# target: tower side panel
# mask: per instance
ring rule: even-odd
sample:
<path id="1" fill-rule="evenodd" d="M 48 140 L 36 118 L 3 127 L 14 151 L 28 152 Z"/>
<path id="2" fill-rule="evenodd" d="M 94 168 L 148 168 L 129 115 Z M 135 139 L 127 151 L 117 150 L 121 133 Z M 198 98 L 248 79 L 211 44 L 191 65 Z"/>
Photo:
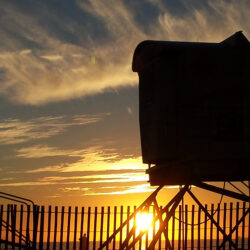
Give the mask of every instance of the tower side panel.
<path id="1" fill-rule="evenodd" d="M 151 184 L 174 184 L 193 183 L 199 181 L 249 180 L 250 164 L 250 75 L 250 59 L 249 50 L 245 51 L 217 46 L 201 46 L 197 47 L 187 48 L 183 47 L 171 50 L 169 47 L 155 58 L 139 72 L 139 100 L 141 141 L 143 162 L 157 165 L 149 171 Z"/>

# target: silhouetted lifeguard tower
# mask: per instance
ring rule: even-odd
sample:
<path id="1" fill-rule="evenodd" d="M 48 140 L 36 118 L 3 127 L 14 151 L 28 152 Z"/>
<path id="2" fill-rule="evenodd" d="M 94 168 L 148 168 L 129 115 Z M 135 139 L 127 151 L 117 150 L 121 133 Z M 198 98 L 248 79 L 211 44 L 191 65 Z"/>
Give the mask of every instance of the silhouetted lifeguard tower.
<path id="1" fill-rule="evenodd" d="M 240 31 L 220 43 L 173 42 L 157 41 L 144 41 L 137 46 L 133 59 L 133 71 L 138 72 L 139 78 L 139 106 L 141 142 L 143 162 L 150 166 L 146 172 L 149 176 L 149 181 L 152 186 L 158 186 L 156 190 L 147 198 L 135 212 L 147 209 L 152 204 L 158 212 L 155 219 L 160 221 L 160 226 L 148 248 L 153 250 L 156 243 L 164 232 L 167 224 L 185 194 L 188 193 L 206 215 L 223 235 L 224 239 L 220 248 L 229 240 L 233 248 L 237 248 L 231 237 L 244 218 L 250 212 L 248 208 L 228 235 L 220 226 L 191 190 L 191 185 L 243 201 L 249 202 L 249 194 L 244 193 L 241 187 L 233 185 L 232 181 L 237 181 L 244 187 L 249 189 L 250 171 L 250 43 Z M 164 208 L 160 209 L 155 198 L 164 185 L 181 185 L 180 190 Z M 135 239 L 131 240 L 135 228 L 133 227 L 122 245 L 120 249 L 132 249 L 145 232 L 141 232 Z M 222 188 L 204 182 L 228 182 L 234 190 Z M 125 221 L 108 240 L 113 239 L 128 222 Z M 172 248 L 167 235 L 165 235 L 168 250 Z M 100 246 L 100 250 L 107 246 L 109 241 Z M 132 219 L 134 214 L 127 219 Z"/>

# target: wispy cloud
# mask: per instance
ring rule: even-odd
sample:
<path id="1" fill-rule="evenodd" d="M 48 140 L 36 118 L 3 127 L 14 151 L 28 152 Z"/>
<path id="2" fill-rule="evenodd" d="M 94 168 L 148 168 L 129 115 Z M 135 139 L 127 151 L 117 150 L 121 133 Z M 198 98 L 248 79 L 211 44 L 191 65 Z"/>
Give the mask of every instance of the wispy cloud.
<path id="1" fill-rule="evenodd" d="M 96 195 L 115 195 L 126 194 L 133 193 L 131 194 L 140 193 L 151 192 L 155 190 L 155 188 L 150 186 L 149 184 L 139 184 L 141 185 L 136 185 L 125 188 L 127 189 L 122 189 L 122 187 L 118 187 L 117 186 L 116 191 L 102 192 L 101 190 L 97 191 L 92 190 L 92 193 L 90 189 L 89 192 L 88 192 L 83 195 L 91 195 L 89 196 Z"/>
<path id="2" fill-rule="evenodd" d="M 37 173 L 50 172 L 57 172 L 62 170 L 63 166 L 53 165 L 52 166 L 48 166 L 40 168 L 37 168 L 29 170 L 24 171 L 25 174 L 33 174 Z"/>
<path id="3" fill-rule="evenodd" d="M 0 187 L 26 187 L 53 186 L 53 190 L 51 194 L 55 192 L 59 193 L 64 192 L 78 192 L 79 196 L 86 195 L 116 195 L 120 194 L 137 193 L 150 192 L 155 189 L 149 186 L 148 182 L 148 176 L 143 172 L 139 173 L 126 173 L 90 175 L 86 176 L 55 176 L 39 178 L 33 181 L 24 181 L 13 178 L 4 180 L 4 182 L 0 183 Z M 110 186 L 105 186 L 108 184 Z"/>
<path id="4" fill-rule="evenodd" d="M 31 181 L 29 182 L 18 182 L 4 183 L 0 183 L 0 187 L 18 187 L 33 186 L 45 186 L 55 184 L 57 183 L 49 182 L 39 182 Z"/>
<path id="5" fill-rule="evenodd" d="M 115 153 L 111 154 L 113 153 L 108 154 L 100 147 L 91 147 L 86 149 L 84 153 L 82 155 L 82 159 L 69 165 L 64 167 L 61 172 L 68 172 L 87 171 L 91 171 L 96 170 L 94 171 L 109 170 L 118 170 L 139 169 L 143 170 L 147 167 L 141 163 L 141 157 L 130 157 L 128 158 L 124 157 L 123 159 L 119 159 L 119 155 Z"/>
<path id="6" fill-rule="evenodd" d="M 68 181 L 75 184 L 83 184 L 104 183 L 119 183 L 124 182 L 122 183 L 139 182 L 148 181 L 148 176 L 143 172 L 139 173 L 132 173 L 134 174 L 129 173 L 125 173 L 107 174 L 91 174 L 80 176 L 54 176 L 44 177 L 37 180 L 40 182 L 64 182 L 68 183 Z"/>
<path id="7" fill-rule="evenodd" d="M 83 196 L 105 195 L 113 195 L 128 194 L 151 192 L 155 190 L 155 188 L 150 186 L 147 182 L 143 184 L 138 184 L 126 186 L 127 185 L 121 186 L 122 185 L 117 186 L 115 185 L 111 186 L 97 187 L 86 187 L 88 188 L 76 186 L 72 187 L 67 187 L 59 188 L 60 191 L 65 192 L 76 192 Z"/>
<path id="8" fill-rule="evenodd" d="M 65 150 L 61 150 L 55 147 L 51 147 L 46 145 L 34 145 L 36 146 L 27 147 L 18 149 L 17 152 L 16 157 L 29 158 L 38 158 L 55 156 L 59 156 L 68 155 L 68 154 L 70 151 Z M 45 168 L 46 170 L 44 171 L 49 171 L 49 168 Z M 37 171 L 35 172 L 39 172 L 41 171 Z"/>
<path id="9" fill-rule="evenodd" d="M 69 19 L 65 23 L 56 15 L 56 11 L 48 7 L 50 1 L 41 1 L 38 7 L 34 2 L 34 7 L 46 10 L 38 12 L 39 18 L 34 17 L 33 11 L 24 13 L 17 8 L 11 2 L 1 5 L 2 17 L 0 27 L 1 42 L 6 46 L 0 46 L 0 53 L 1 83 L 0 92 L 14 102 L 37 105 L 57 101 L 70 99 L 100 93 L 109 88 L 116 88 L 121 86 L 138 84 L 136 74 L 131 72 L 131 62 L 134 49 L 139 42 L 146 39 L 204 41 L 220 41 L 238 30 L 244 30 L 246 36 L 250 35 L 249 23 L 250 15 L 250 4 L 248 0 L 217 1 L 210 0 L 202 7 L 202 0 L 199 7 L 193 7 L 192 2 L 186 5 L 186 12 L 181 16 L 169 10 L 161 0 L 145 1 L 158 9 L 158 15 L 152 20 L 146 31 L 139 25 L 136 19 L 138 9 L 129 8 L 123 0 L 111 0 L 106 3 L 98 0 L 80 1 L 72 2 L 72 8 L 78 8 L 75 20 Z M 91 21 L 86 18 L 86 24 L 78 21 L 88 15 L 97 22 L 101 26 L 100 30 L 106 35 L 102 39 L 94 37 Z M 74 40 L 78 42 L 69 42 L 58 35 L 56 27 L 63 31 L 67 36 L 68 40 Z M 54 26 L 41 25 L 40 19 L 46 21 L 49 17 Z M 144 13 L 145 21 L 148 13 Z M 29 43 L 33 45 L 27 49 Z"/>
<path id="10" fill-rule="evenodd" d="M 17 32 L 21 38 L 31 40 L 39 48 L 33 48 L 27 53 L 21 53 L 25 50 L 20 49 L 21 41 L 12 37 L 11 48 L 15 48 L 9 51 L 0 53 L 0 66 L 4 71 L 4 79 L 1 84 L 0 91 L 7 96 L 14 102 L 30 104 L 40 104 L 55 101 L 65 100 L 102 92 L 107 88 L 113 88 L 136 83 L 136 76 L 131 71 L 131 51 L 129 56 L 119 42 L 114 40 L 111 44 L 100 44 L 88 37 L 80 37 L 84 42 L 80 45 L 62 41 L 57 37 L 51 36 L 49 31 L 39 25 L 32 12 L 28 15 L 20 12 L 13 7 L 10 3 L 7 7 L 1 6 L 5 15 L 4 19 L 10 19 L 15 25 L 11 26 L 13 32 Z M 55 15 L 52 19 L 61 24 L 61 29 L 68 29 L 63 21 L 60 23 Z M 3 36 L 6 41 L 11 40 L 9 33 L 4 32 Z M 71 34 L 81 36 L 83 29 L 79 29 L 77 34 Z M 71 23 L 73 30 L 77 28 Z M 47 17 L 41 16 L 41 20 Z M 52 12 L 47 14 L 51 16 Z"/>
<path id="11" fill-rule="evenodd" d="M 65 150 L 60 149 L 56 147 L 52 147 L 45 145 L 36 145 L 34 146 L 21 148 L 17 150 L 17 157 L 28 158 L 38 158 L 54 156 L 58 156 L 77 157 L 78 159 L 71 163 L 64 163 L 60 165 L 53 165 L 41 168 L 34 169 L 25 171 L 27 173 L 49 172 L 53 171 L 67 173 L 87 171 L 95 171 L 118 170 L 140 170 L 144 171 L 146 169 L 146 165 L 142 164 L 141 157 L 135 157 L 121 156 L 117 153 L 109 149 L 106 149 L 101 146 L 93 146 L 78 150 L 69 149 Z"/>
<path id="12" fill-rule="evenodd" d="M 95 186 L 97 183 L 101 185 L 102 189 L 106 183 L 109 184 L 113 183 L 114 184 L 119 184 L 119 189 L 130 189 L 137 185 L 137 183 L 145 183 L 148 181 L 148 177 L 145 173 L 141 172 L 142 173 L 125 173 L 109 174 L 105 174 L 82 176 L 50 176 L 36 179 L 35 181 L 23 181 L 19 179 L 15 178 L 2 178 L 3 183 L 0 183 L 0 187 L 15 187 L 20 186 L 18 187 L 33 186 L 42 186 L 46 185 L 47 186 L 51 185 L 55 186 L 66 186 L 62 188 L 60 187 L 59 190 L 67 190 L 65 191 L 73 190 L 77 191 L 78 190 L 92 190 L 92 192 L 100 188 L 100 186 Z M 79 185 L 87 185 L 87 187 L 79 187 Z M 116 189 L 116 186 L 111 187 Z M 68 187 L 72 185 L 74 187 Z"/>
<path id="13" fill-rule="evenodd" d="M 183 1 L 188 11 L 183 17 L 177 16 L 172 13 L 166 11 L 159 16 L 159 21 L 160 27 L 164 30 L 166 35 L 172 40 L 197 41 L 202 42 L 206 41 L 211 42 L 219 42 L 223 40 L 228 36 L 239 30 L 243 30 L 246 36 L 250 36 L 250 30 L 249 26 L 250 16 L 250 2 L 246 0 L 240 1 L 234 0 L 230 1 L 220 0 L 211 0 L 202 6 L 202 3 L 199 8 L 195 8 L 191 5 Z"/>
<path id="14" fill-rule="evenodd" d="M 65 155 L 68 158 L 77 156 L 71 164 L 70 161 L 58 165 L 41 167 L 19 172 L 14 171 L 12 179 L 6 179 L 5 182 L 0 185 L 2 187 L 20 187 L 45 185 L 50 186 L 52 185 L 56 187 L 55 190 L 64 191 L 79 191 L 81 195 L 84 194 L 90 195 L 104 193 L 100 188 L 107 186 L 114 187 L 115 190 L 108 189 L 113 194 L 119 194 L 121 189 L 121 193 L 131 192 L 132 192 L 134 186 L 145 184 L 148 182 L 148 177 L 145 173 L 146 166 L 141 163 L 141 157 L 125 157 L 121 158 L 118 154 L 100 147 L 90 147 L 79 150 L 61 150 L 55 147 L 51 147 L 44 145 L 38 145 L 33 147 L 21 148 L 18 152 L 17 156 L 24 158 L 36 158 Z M 142 192 L 143 188 L 139 189 L 136 189 L 136 192 Z M 22 172 L 22 177 L 20 177 L 20 172 Z M 27 181 L 32 177 L 32 181 Z M 18 175 L 18 179 L 14 177 Z M 115 188 L 118 185 L 119 189 Z"/>
<path id="15" fill-rule="evenodd" d="M 58 189 L 64 192 L 68 192 L 77 191 L 86 192 L 90 190 L 91 190 L 91 188 L 85 187 L 67 187 L 63 188 L 60 188 Z"/>
<path id="16" fill-rule="evenodd" d="M 35 140 L 44 138 L 48 138 L 52 136 L 56 135 L 62 132 L 71 126 L 77 126 L 89 124 L 98 122 L 104 118 L 107 114 L 98 114 L 96 115 L 79 115 L 70 117 L 62 116 L 50 116 L 35 118 L 29 120 L 13 119 L 9 118 L 9 119 L 0 120 L 0 144 L 14 144 L 26 142 L 31 140 Z M 35 148 L 21 149 L 19 151 L 19 156 L 28 157 L 27 150 L 31 150 L 33 153 L 43 149 L 40 153 L 40 155 L 45 155 L 52 151 L 51 148 L 47 148 L 39 146 L 33 147 Z M 57 154 L 61 154 L 58 151 Z M 37 153 L 35 157 L 38 157 Z"/>

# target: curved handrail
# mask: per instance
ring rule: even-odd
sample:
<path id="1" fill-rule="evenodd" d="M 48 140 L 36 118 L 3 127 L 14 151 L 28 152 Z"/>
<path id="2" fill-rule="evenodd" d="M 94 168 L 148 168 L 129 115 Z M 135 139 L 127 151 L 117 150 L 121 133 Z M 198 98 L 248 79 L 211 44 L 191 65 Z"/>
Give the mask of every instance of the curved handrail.
<path id="1" fill-rule="evenodd" d="M 37 220 L 38 218 L 36 212 L 36 206 L 34 202 L 32 200 L 19 196 L 3 192 L 0 192 L 0 198 L 1 198 L 24 204 L 29 208 L 30 204 L 27 203 L 31 203 L 33 208 L 33 227 L 34 233 L 36 232 L 37 228 Z M 30 245 L 35 245 L 35 242 L 33 242 L 26 237 L 27 236 L 22 235 L 19 231 L 14 229 L 15 233 L 15 234 L 18 238 L 19 236 L 22 241 L 28 241 L 28 247 L 30 247 Z M 6 230 L 12 231 L 11 225 L 8 225 L 7 222 L 6 222 L 2 220 L 1 224 L 4 226 L 6 226 Z M 3 224 L 6 223 L 6 225 Z M 23 238 L 24 237 L 26 238 Z"/>
<path id="2" fill-rule="evenodd" d="M 25 203 L 24 201 L 25 201 L 26 201 L 30 202 L 34 207 L 35 205 L 35 203 L 31 200 L 20 196 L 14 195 L 8 193 L 2 192 L 0 190 L 0 194 L 7 196 L 8 197 L 3 197 L 5 196 L 0 196 L 2 198 L 9 199 L 7 200 L 12 200 L 14 199 L 10 198 L 11 197 L 19 199 L 22 200 L 23 200 L 23 201 L 16 200 L 15 201 L 22 203 L 26 204 Z M 26 205 L 28 205 L 27 202 Z M 11 196 L 9 197 L 8 196 Z"/>
<path id="3" fill-rule="evenodd" d="M 7 197 L 0 195 L 0 198 L 2 198 L 14 201 L 24 204 L 28 206 L 29 204 L 28 203 L 23 201 L 19 201 L 19 200 L 8 197 Z M 0 193 L 1 193 L 1 192 L 0 191 Z"/>

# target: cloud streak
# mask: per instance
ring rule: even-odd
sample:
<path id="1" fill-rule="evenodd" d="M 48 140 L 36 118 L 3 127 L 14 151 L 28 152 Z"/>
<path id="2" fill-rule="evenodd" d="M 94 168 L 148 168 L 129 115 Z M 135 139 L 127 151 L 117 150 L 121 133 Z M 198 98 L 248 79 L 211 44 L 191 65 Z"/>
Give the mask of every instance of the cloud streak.
<path id="1" fill-rule="evenodd" d="M 135 47 L 141 40 L 148 39 L 200 41 L 220 41 L 237 30 L 244 30 L 248 37 L 250 33 L 248 24 L 250 15 L 249 10 L 249 1 L 245 0 L 219 1 L 209 0 L 205 6 L 192 7 L 192 0 L 186 7 L 186 12 L 181 16 L 171 12 L 161 0 L 142 1 L 142 5 L 146 3 L 158 9 L 158 15 L 151 22 L 147 29 L 143 29 L 136 19 L 139 9 L 128 8 L 125 2 L 120 0 L 110 0 L 108 4 L 98 0 L 80 1 L 70 2 L 78 14 L 72 20 L 65 13 L 66 23 L 57 16 L 55 10 L 50 8 L 49 1 L 41 1 L 36 8 L 47 10 L 38 14 L 38 18 L 35 18 L 32 11 L 20 11 L 15 5 L 8 2 L 0 7 L 3 14 L 0 29 L 1 38 L 4 45 L 0 46 L 0 59 L 1 82 L 0 93 L 15 103 L 37 105 L 76 98 L 101 93 L 107 89 L 137 84 L 137 75 L 131 72 L 131 65 L 132 55 Z M 93 20 L 100 25 L 99 32 L 103 32 L 103 37 L 94 36 Z M 67 39 L 62 39 L 63 35 L 57 35 L 56 27 L 61 30 Z M 52 26 L 40 25 L 46 23 L 46 19 L 51 20 Z M 26 44 L 32 44 L 28 50 Z M 62 1 L 63 6 L 66 1 Z M 13 36 L 14 32 L 18 35 Z"/>
<path id="2" fill-rule="evenodd" d="M 243 30 L 246 36 L 250 37 L 250 30 L 249 26 L 250 16 L 250 2 L 245 0 L 241 1 L 234 0 L 230 1 L 219 0 L 217 1 L 209 0 L 207 4 L 199 8 L 194 8 L 190 5 L 184 2 L 188 11 L 184 17 L 180 17 L 166 11 L 159 16 L 159 23 L 163 30 L 165 30 L 166 35 L 172 40 L 179 40 L 199 42 L 219 42 L 225 39 L 226 37 L 239 30 Z"/>
<path id="3" fill-rule="evenodd" d="M 9 118 L 9 119 L 0 120 L 0 144 L 14 144 L 23 143 L 28 141 L 41 139 L 50 137 L 61 133 L 71 126 L 78 126 L 85 125 L 98 122 L 110 113 L 105 114 L 89 115 L 78 115 L 69 117 L 65 116 L 47 116 L 43 117 L 35 118 L 29 120 L 13 119 Z M 19 150 L 19 157 L 28 157 L 28 153 L 25 151 L 30 150 L 34 153 L 36 151 L 37 153 L 40 149 L 40 157 L 47 156 L 45 155 L 52 151 L 51 148 L 45 148 L 40 146 L 36 146 L 33 148 L 23 149 Z M 38 154 L 33 156 L 37 158 Z M 57 151 L 57 156 L 59 153 Z"/>
<path id="4" fill-rule="evenodd" d="M 65 150 L 60 149 L 56 147 L 52 147 L 45 145 L 39 145 L 35 145 L 31 147 L 25 147 L 18 149 L 16 156 L 22 158 L 36 158 L 62 156 L 66 156 L 69 160 L 71 156 L 72 157 L 77 157 L 78 159 L 71 163 L 64 163 L 60 165 L 49 166 L 25 171 L 26 173 L 30 173 L 49 172 L 53 171 L 65 173 L 69 173 L 87 171 L 95 171 L 93 172 L 112 170 L 145 170 L 146 166 L 141 163 L 141 157 L 133 157 L 123 156 L 121 157 L 118 153 L 114 153 L 111 149 L 107 150 L 101 146 L 93 146 L 78 150 L 69 149 Z"/>
<path id="5" fill-rule="evenodd" d="M 114 191 L 107 189 L 106 191 L 112 194 L 119 194 L 118 190 L 122 190 L 121 193 L 130 193 L 134 186 L 145 184 L 148 182 L 148 177 L 145 173 L 146 166 L 141 163 L 141 157 L 129 157 L 124 155 L 122 159 L 118 154 L 99 146 L 76 150 L 71 149 L 63 150 L 56 147 L 52 147 L 40 144 L 32 147 L 25 147 L 18 149 L 17 157 L 27 159 L 32 158 L 36 159 L 44 157 L 53 157 L 62 156 L 66 157 L 68 162 L 64 162 L 58 165 L 35 168 L 29 170 L 13 171 L 11 179 L 7 178 L 1 180 L 5 182 L 0 184 L 1 187 L 12 187 L 43 186 L 55 186 L 55 189 L 61 191 L 80 191 L 87 195 L 94 195 L 95 193 L 99 195 L 104 194 L 103 190 L 99 189 L 107 186 L 112 187 L 117 191 Z M 143 192 L 141 187 L 140 191 L 135 192 Z M 72 160 L 70 159 L 73 157 L 77 157 Z M 119 189 L 115 187 L 119 185 Z M 30 180 L 32 175 L 32 182 Z"/>
<path id="6" fill-rule="evenodd" d="M 156 189 L 153 187 L 152 187 L 148 184 L 138 184 L 140 185 L 136 185 L 128 187 L 124 190 L 120 187 L 113 188 L 117 190 L 115 192 L 115 190 L 107 192 L 104 192 L 100 190 L 96 192 L 97 191 L 93 192 L 93 190 L 88 190 L 90 191 L 84 194 L 88 196 L 99 195 L 115 195 L 128 194 L 143 193 L 148 192 L 152 192 Z"/>

